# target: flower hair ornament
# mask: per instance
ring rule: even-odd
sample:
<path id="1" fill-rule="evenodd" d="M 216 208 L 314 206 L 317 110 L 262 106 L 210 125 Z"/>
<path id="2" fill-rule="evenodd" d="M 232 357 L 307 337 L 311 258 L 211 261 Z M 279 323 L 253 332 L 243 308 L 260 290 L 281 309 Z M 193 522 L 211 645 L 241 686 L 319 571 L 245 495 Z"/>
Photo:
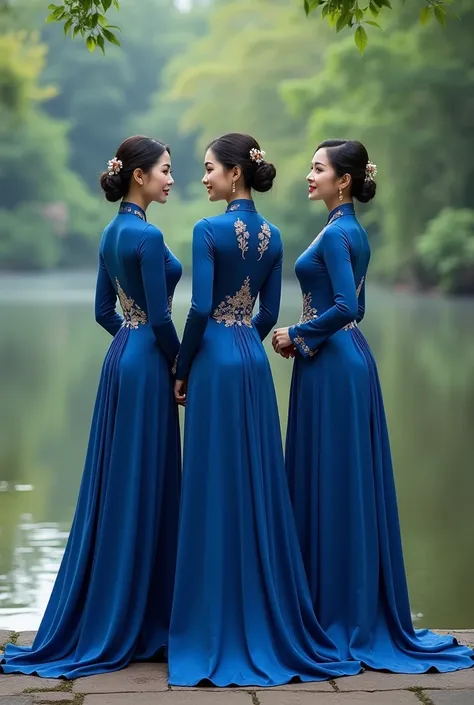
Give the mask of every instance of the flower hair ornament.
<path id="1" fill-rule="evenodd" d="M 117 159 L 117 157 L 112 158 L 114 159 L 109 160 L 107 164 L 108 170 L 108 175 L 111 176 L 116 175 L 120 172 L 123 167 L 123 164 L 121 160 Z"/>
<path id="2" fill-rule="evenodd" d="M 377 168 L 376 164 L 375 164 L 370 161 L 369 161 L 366 166 L 365 173 L 365 181 L 374 181 L 375 177 L 377 173 Z"/>
<path id="3" fill-rule="evenodd" d="M 253 148 L 250 151 L 250 159 L 258 164 L 260 164 L 263 162 L 266 155 L 265 151 L 259 149 Z"/>

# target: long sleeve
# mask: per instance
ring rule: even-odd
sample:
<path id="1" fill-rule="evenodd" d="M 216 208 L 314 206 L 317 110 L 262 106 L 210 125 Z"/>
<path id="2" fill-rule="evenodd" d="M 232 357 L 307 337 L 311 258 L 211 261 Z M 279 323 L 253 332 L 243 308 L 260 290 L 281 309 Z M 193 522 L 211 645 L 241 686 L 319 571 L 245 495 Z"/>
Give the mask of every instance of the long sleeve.
<path id="1" fill-rule="evenodd" d="M 253 318 L 252 323 L 256 328 L 262 342 L 277 323 L 280 308 L 282 277 L 283 247 L 281 247 L 273 265 L 260 291 L 259 298 L 259 311 Z"/>
<path id="2" fill-rule="evenodd" d="M 177 379 L 184 379 L 188 376 L 192 362 L 200 346 L 212 308 L 214 273 L 214 244 L 211 226 L 207 220 L 203 219 L 195 225 L 193 233 L 192 258 L 192 299 L 191 306 L 186 323 L 179 355 L 176 375 Z"/>
<path id="3" fill-rule="evenodd" d="M 350 245 L 346 234 L 339 226 L 334 226 L 325 232 L 322 244 L 322 254 L 332 286 L 334 305 L 319 316 L 306 323 L 290 327 L 289 332 L 290 337 L 300 353 L 305 357 L 314 355 L 319 347 L 331 336 L 346 325 L 355 320 L 358 314 L 358 304 L 350 253 Z"/>
<path id="4" fill-rule="evenodd" d="M 153 225 L 147 225 L 142 234 L 139 247 L 139 258 L 148 314 L 148 318 L 158 345 L 172 366 L 174 365 L 179 349 L 179 340 L 169 310 L 166 283 L 164 242 L 162 233 Z"/>
<path id="5" fill-rule="evenodd" d="M 116 303 L 117 295 L 106 268 L 102 253 L 99 253 L 99 266 L 96 286 L 95 303 L 95 318 L 98 324 L 114 337 L 122 325 L 123 319 L 116 311 Z"/>

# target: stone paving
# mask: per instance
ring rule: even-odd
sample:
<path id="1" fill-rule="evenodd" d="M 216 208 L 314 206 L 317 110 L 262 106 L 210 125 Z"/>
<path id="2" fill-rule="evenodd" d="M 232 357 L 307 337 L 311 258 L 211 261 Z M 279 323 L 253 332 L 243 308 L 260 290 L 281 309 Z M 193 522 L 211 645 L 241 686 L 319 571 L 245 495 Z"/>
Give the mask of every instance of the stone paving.
<path id="1" fill-rule="evenodd" d="M 276 688 L 223 689 L 209 688 L 180 688 L 168 686 L 166 664 L 133 664 L 129 667 L 114 673 L 81 678 L 73 682 L 29 676 L 0 674 L 0 705 L 91 705 L 421 705 L 474 705 L 474 669 L 447 674 L 397 675 L 367 671 L 359 676 L 318 683 L 292 684 Z M 23 645 L 32 644 L 35 632 L 16 633 L 8 630 L 0 630 L 0 653 L 6 643 L 11 642 Z M 450 631 L 461 642 L 474 648 L 474 630 Z"/>

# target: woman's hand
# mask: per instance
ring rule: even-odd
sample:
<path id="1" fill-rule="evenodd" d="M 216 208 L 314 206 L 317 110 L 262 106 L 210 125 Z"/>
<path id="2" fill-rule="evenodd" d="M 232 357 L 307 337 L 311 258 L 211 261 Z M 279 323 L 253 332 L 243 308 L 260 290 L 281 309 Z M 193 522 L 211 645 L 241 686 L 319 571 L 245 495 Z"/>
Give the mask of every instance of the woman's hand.
<path id="1" fill-rule="evenodd" d="M 293 347 L 293 343 L 289 335 L 289 328 L 287 327 L 285 328 L 280 328 L 275 330 L 273 335 L 272 344 L 275 351 L 276 352 L 285 356 L 286 356 L 283 352 L 285 349 Z"/>
<path id="2" fill-rule="evenodd" d="M 296 347 L 292 344 L 289 346 L 281 349 L 279 354 L 286 359 L 293 358 L 297 357 L 296 356 L 296 351 L 297 353 Z"/>
<path id="3" fill-rule="evenodd" d="M 174 391 L 175 400 L 178 405 L 185 406 L 186 402 L 187 380 L 175 380 Z"/>

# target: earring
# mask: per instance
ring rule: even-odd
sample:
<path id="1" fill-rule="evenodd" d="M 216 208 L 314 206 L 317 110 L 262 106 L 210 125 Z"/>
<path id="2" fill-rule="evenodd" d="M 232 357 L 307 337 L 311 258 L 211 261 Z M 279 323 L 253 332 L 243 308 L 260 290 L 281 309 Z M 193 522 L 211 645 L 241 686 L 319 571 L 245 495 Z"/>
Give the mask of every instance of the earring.
<path id="1" fill-rule="evenodd" d="M 339 188 L 339 201 L 343 201 L 343 192 L 341 188 Z"/>
<path id="2" fill-rule="evenodd" d="M 232 181 L 232 193 L 235 193 L 236 192 L 235 181 Z"/>

